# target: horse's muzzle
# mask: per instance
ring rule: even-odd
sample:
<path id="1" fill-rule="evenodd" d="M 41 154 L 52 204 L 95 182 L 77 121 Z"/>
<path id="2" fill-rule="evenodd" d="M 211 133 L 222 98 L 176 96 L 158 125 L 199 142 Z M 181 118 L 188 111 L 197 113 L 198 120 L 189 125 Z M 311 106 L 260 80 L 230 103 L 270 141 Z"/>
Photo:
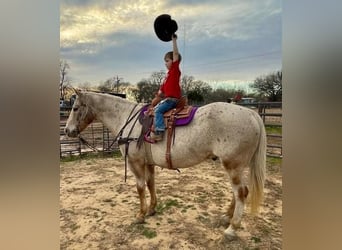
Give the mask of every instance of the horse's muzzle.
<path id="1" fill-rule="evenodd" d="M 71 130 L 67 127 L 65 127 L 64 131 L 67 136 L 70 137 L 77 137 L 78 135 L 79 134 L 77 129 L 73 129 Z"/>

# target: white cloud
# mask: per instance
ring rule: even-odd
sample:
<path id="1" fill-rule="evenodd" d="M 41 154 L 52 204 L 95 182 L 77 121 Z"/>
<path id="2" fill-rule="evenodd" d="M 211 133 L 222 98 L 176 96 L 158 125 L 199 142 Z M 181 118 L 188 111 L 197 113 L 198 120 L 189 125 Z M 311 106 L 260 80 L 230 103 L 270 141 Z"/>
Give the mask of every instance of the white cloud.
<path id="1" fill-rule="evenodd" d="M 138 33 L 146 32 L 150 24 L 152 18 L 151 13 L 155 12 L 158 8 L 159 4 L 153 3 L 149 1 L 125 1 L 117 3 L 113 2 L 108 4 L 106 8 L 103 8 L 96 5 L 78 6 L 80 7 L 70 6 L 61 6 L 61 17 L 60 39 L 61 47 L 68 47 L 76 44 L 91 43 L 97 44 L 106 39 L 106 36 L 109 36 L 114 33 L 122 31 L 128 31 Z"/>
<path id="2" fill-rule="evenodd" d="M 70 1 L 64 0 L 61 5 L 60 28 L 60 34 L 61 56 L 70 62 L 71 66 L 70 74 L 75 74 L 74 78 L 81 81 L 85 78 L 104 79 L 114 71 L 133 76 L 129 73 L 134 71 L 134 80 L 126 79 L 135 82 L 143 76 L 138 72 L 144 72 L 144 77 L 148 77 L 147 71 L 155 67 L 157 71 L 163 67 L 154 66 L 156 56 L 171 48 L 170 44 L 161 42 L 156 38 L 153 28 L 153 22 L 158 15 L 168 13 L 178 22 L 179 48 L 183 51 L 186 47 L 185 63 L 187 67 L 195 65 L 200 61 L 207 65 L 211 62 L 216 62 L 233 58 L 245 57 L 280 49 L 279 29 L 280 25 L 278 19 L 272 19 L 275 23 L 264 25 L 272 18 L 278 18 L 281 12 L 280 2 L 273 0 L 247 1 L 193 1 L 192 5 L 185 1 L 165 1 L 129 0 L 115 1 L 107 0 Z M 233 67 L 234 62 L 222 62 L 216 67 L 202 67 L 203 77 L 219 79 L 228 79 L 234 69 L 240 67 L 250 67 L 252 63 L 248 65 L 240 64 Z M 231 67 L 231 71 L 227 73 L 226 66 Z M 238 75 L 234 75 L 234 79 L 238 79 Z M 257 72 L 257 70 L 250 70 L 249 72 Z M 279 40 L 279 45 L 274 43 Z M 249 74 L 248 79 L 253 78 Z"/>

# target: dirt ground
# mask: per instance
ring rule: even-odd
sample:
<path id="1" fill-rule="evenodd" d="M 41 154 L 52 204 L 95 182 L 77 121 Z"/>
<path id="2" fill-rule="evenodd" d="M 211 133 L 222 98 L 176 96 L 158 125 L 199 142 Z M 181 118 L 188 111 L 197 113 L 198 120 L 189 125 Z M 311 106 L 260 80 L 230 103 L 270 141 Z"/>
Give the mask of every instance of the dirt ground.
<path id="1" fill-rule="evenodd" d="M 227 209 L 232 197 L 231 189 L 226 174 L 218 161 L 208 161 L 187 169 L 182 169 L 180 173 L 156 167 L 156 186 L 158 199 L 157 214 L 147 218 L 144 224 L 133 224 L 135 216 L 139 208 L 139 202 L 132 173 L 128 170 L 127 182 L 124 181 L 124 161 L 120 158 L 94 158 L 61 163 L 60 170 L 60 249 L 67 249 L 195 249 L 281 249 L 282 243 L 282 189 L 281 162 L 268 160 L 267 169 L 267 178 L 265 186 L 265 200 L 259 216 L 253 217 L 245 210 L 241 229 L 237 230 L 238 238 L 230 242 L 222 236 L 226 226 L 221 222 L 220 218 Z"/>

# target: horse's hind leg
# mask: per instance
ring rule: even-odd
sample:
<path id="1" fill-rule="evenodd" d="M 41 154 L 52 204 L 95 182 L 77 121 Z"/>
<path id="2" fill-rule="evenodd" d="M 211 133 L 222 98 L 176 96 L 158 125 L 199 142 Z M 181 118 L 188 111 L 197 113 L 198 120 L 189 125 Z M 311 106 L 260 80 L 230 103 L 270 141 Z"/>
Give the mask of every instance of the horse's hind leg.
<path id="1" fill-rule="evenodd" d="M 150 216 L 154 215 L 156 213 L 155 208 L 157 204 L 157 200 L 155 188 L 155 166 L 153 165 L 147 165 L 146 168 L 146 181 L 148 189 L 150 193 L 150 205 L 147 212 L 147 215 Z"/>
<path id="2" fill-rule="evenodd" d="M 235 208 L 235 196 L 233 192 L 233 198 L 229 206 L 227 213 L 222 216 L 222 220 L 221 224 L 225 226 L 228 226 L 233 216 Z"/>
<path id="3" fill-rule="evenodd" d="M 242 176 L 243 166 L 236 164 L 231 164 L 223 163 L 225 168 L 229 174 L 231 182 L 233 193 L 233 199 L 231 204 L 228 210 L 228 215 L 230 224 L 228 228 L 224 231 L 227 236 L 236 236 L 235 230 L 240 227 L 241 223 L 242 216 L 244 209 L 245 201 L 248 194 L 248 190 L 246 186 L 242 182 Z"/>

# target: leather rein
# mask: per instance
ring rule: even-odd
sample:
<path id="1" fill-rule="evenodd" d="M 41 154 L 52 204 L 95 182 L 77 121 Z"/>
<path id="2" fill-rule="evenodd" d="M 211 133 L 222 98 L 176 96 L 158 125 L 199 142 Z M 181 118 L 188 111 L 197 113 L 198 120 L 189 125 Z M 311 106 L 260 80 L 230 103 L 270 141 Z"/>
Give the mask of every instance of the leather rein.
<path id="1" fill-rule="evenodd" d="M 130 137 L 130 136 L 135 125 L 139 117 L 138 115 L 142 110 L 145 106 L 139 109 L 133 114 L 133 112 L 138 105 L 139 104 L 135 104 L 135 105 L 131 111 L 124 125 L 120 130 L 118 134 L 116 135 L 111 144 L 108 148 L 109 149 L 109 151 L 116 141 L 117 141 L 119 146 L 125 144 L 125 156 L 124 154 L 125 162 L 125 183 L 127 179 L 127 158 L 129 146 L 129 143 L 133 141 L 137 141 L 138 139 L 139 138 L 134 138 Z M 131 122 L 135 117 L 135 120 L 127 136 L 123 138 L 122 135 L 124 130 Z M 78 136 L 82 143 L 86 144 L 86 145 L 92 149 L 97 152 L 99 152 L 99 150 L 91 145 L 79 134 L 79 136 Z"/>

